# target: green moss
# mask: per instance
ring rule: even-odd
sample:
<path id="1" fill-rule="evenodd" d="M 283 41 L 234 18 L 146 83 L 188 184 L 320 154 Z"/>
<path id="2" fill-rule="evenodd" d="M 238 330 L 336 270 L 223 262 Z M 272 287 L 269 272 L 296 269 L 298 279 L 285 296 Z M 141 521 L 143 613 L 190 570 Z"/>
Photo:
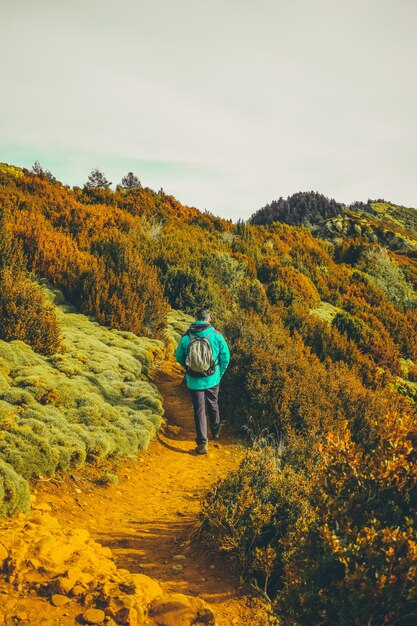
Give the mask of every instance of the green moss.
<path id="1" fill-rule="evenodd" d="M 343 312 L 343 310 L 335 306 L 328 302 L 321 301 L 318 307 L 310 309 L 310 314 L 314 315 L 320 319 L 330 324 L 331 324 L 336 315 Z"/>
<path id="2" fill-rule="evenodd" d="M 168 341 L 168 350 L 173 351 L 178 343 L 181 337 L 186 331 L 195 318 L 179 310 L 171 309 L 168 314 L 167 319 L 168 323 L 166 333 L 166 337 Z"/>
<path id="3" fill-rule="evenodd" d="M 15 495 L 9 503 L 4 500 L 3 509 L 6 513 L 25 506 L 26 500 L 21 494 L 28 492 L 27 482 L 30 478 L 48 475 L 63 469 L 109 457 L 132 457 L 138 450 L 145 449 L 161 424 L 163 409 L 160 395 L 157 388 L 147 380 L 146 374 L 156 361 L 165 355 L 165 347 L 163 343 L 129 333 L 106 329 L 85 316 L 78 314 L 67 304 L 58 290 L 46 287 L 46 294 L 55 305 L 62 331 L 64 352 L 47 357 L 38 354 L 22 341 L 0 342 L 0 462 L 6 465 L 9 482 L 15 481 Z"/>
<path id="4" fill-rule="evenodd" d="M 2 394 L 2 399 L 10 404 L 14 405 L 23 406 L 31 403 L 34 399 L 30 392 L 22 389 L 14 388 L 7 388 Z"/>
<path id="5" fill-rule="evenodd" d="M 0 163 L 0 173 L 5 174 L 11 175 L 17 178 L 21 178 L 24 174 L 21 168 L 5 163 Z"/>
<path id="6" fill-rule="evenodd" d="M 9 383 L 7 378 L 0 370 L 0 394 L 5 392 L 8 388 L 9 387 Z"/>
<path id="7" fill-rule="evenodd" d="M 18 511 L 28 512 L 30 506 L 30 495 L 28 483 L 8 464 L 0 459 L 0 516 L 11 515 Z"/>
<path id="8" fill-rule="evenodd" d="M 413 382 L 405 379 L 399 376 L 397 376 L 395 384 L 395 388 L 403 395 L 407 397 L 413 405 L 417 404 L 417 382 Z"/>
<path id="9" fill-rule="evenodd" d="M 386 202 L 376 202 L 371 204 L 372 208 L 376 215 L 382 219 L 386 218 L 392 221 L 400 227 L 413 231 L 417 235 L 417 214 L 415 209 L 402 206 Z"/>

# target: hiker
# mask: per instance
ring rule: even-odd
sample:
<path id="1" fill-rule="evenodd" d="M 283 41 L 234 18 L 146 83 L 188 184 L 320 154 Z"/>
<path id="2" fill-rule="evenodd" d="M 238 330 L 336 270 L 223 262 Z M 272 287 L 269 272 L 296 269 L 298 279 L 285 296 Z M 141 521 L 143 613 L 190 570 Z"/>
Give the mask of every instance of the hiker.
<path id="1" fill-rule="evenodd" d="M 181 339 L 176 350 L 176 359 L 186 370 L 185 380 L 190 391 L 193 404 L 197 446 L 194 451 L 198 454 L 208 454 L 206 403 L 211 434 L 214 439 L 218 439 L 220 432 L 220 416 L 218 404 L 218 400 L 220 381 L 230 362 L 230 352 L 224 337 L 210 324 L 210 312 L 203 308 L 197 311 L 195 320 Z"/>

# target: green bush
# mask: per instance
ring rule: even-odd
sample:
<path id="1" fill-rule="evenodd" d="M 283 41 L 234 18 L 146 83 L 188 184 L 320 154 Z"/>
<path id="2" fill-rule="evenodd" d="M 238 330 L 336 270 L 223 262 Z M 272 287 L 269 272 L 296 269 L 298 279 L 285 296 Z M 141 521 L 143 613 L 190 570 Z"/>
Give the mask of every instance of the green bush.
<path id="1" fill-rule="evenodd" d="M 237 283 L 233 292 L 237 300 L 239 306 L 245 311 L 252 311 L 261 315 L 263 315 L 267 312 L 268 306 L 268 300 L 266 296 L 265 291 L 261 283 L 257 279 L 245 278 L 238 283 Z"/>
<path id="2" fill-rule="evenodd" d="M 139 251 L 131 240 L 116 230 L 111 230 L 92 242 L 92 251 L 98 258 L 97 268 L 90 271 L 83 276 L 80 299 L 85 311 L 96 316 L 99 322 L 120 329 L 127 329 L 137 334 L 160 338 L 165 330 L 168 306 L 166 301 L 154 267 L 145 264 Z"/>
<path id="3" fill-rule="evenodd" d="M 287 267 L 281 267 L 280 271 L 276 278 L 268 285 L 267 294 L 269 301 L 274 305 L 281 301 L 287 306 L 290 306 L 294 301 L 298 301 L 309 307 L 314 307 L 319 305 L 320 301 L 320 296 L 315 286 L 308 277 L 293 268 Z"/>
<path id="4" fill-rule="evenodd" d="M 0 338 L 6 341 L 19 340 L 24 341 L 40 354 L 51 355 L 60 348 L 60 331 L 54 308 L 47 300 L 41 287 L 38 284 L 28 281 L 20 272 L 3 269 L 0 273 Z"/>
<path id="5" fill-rule="evenodd" d="M 367 329 L 366 325 L 363 321 L 356 317 L 355 317 L 344 311 L 337 313 L 333 319 L 332 324 L 338 331 L 346 335 L 350 339 L 360 344 L 364 340 Z"/>
<path id="6" fill-rule="evenodd" d="M 211 287 L 208 280 L 201 275 L 197 270 L 190 268 L 185 269 L 181 268 L 174 268 L 168 270 L 165 277 L 164 286 L 165 294 L 172 307 L 181 310 L 190 315 L 195 315 L 196 310 L 201 307 L 211 308 L 213 304 L 214 300 Z"/>
<path id="7" fill-rule="evenodd" d="M 371 356 L 376 364 L 385 368 L 395 374 L 399 374 L 401 370 L 400 361 L 400 351 L 387 330 L 378 318 L 370 312 L 364 312 L 362 315 L 366 321 L 345 311 L 336 314 L 331 325 L 350 340 L 354 341 L 363 353 Z"/>
<path id="8" fill-rule="evenodd" d="M 284 281 L 276 280 L 268 285 L 267 292 L 267 296 L 272 305 L 274 305 L 281 301 L 287 306 L 291 305 L 296 296 L 296 294 L 292 288 L 288 284 L 283 282 Z"/>
<path id="9" fill-rule="evenodd" d="M 394 304 L 398 305 L 401 310 L 412 309 L 417 308 L 417 294 L 412 285 L 406 278 L 403 271 L 391 257 L 386 249 L 370 249 L 363 257 L 362 265 L 371 277 L 373 281 L 388 297 Z"/>
<path id="10" fill-rule="evenodd" d="M 230 558 L 239 574 L 245 577 L 253 577 L 271 596 L 275 594 L 279 577 L 282 572 L 282 542 L 301 516 L 306 520 L 311 518 L 311 508 L 308 501 L 308 483 L 302 474 L 296 472 L 289 466 L 281 468 L 281 457 L 279 449 L 260 439 L 253 448 L 249 449 L 239 468 L 218 484 L 215 489 L 208 494 L 202 504 L 201 519 L 201 534 L 204 541 Z"/>
<path id="11" fill-rule="evenodd" d="M 203 275 L 209 275 L 221 286 L 231 288 L 244 277 L 246 270 L 245 265 L 228 254 L 224 252 L 218 252 L 202 258 L 201 266 Z"/>
<path id="12" fill-rule="evenodd" d="M 351 368 L 355 368 L 364 384 L 373 386 L 375 375 L 375 364 L 372 358 L 362 352 L 354 341 L 348 339 L 345 333 L 341 333 L 330 323 L 338 311 L 330 309 L 331 305 L 322 302 L 322 307 L 309 313 L 305 311 L 298 311 L 297 320 L 295 311 L 293 311 L 292 322 L 302 337 L 305 344 L 309 346 L 323 363 L 329 358 L 334 362 L 343 361 L 348 364 Z"/>
<path id="13" fill-rule="evenodd" d="M 266 431 L 275 435 L 282 433 L 287 442 L 294 467 L 299 468 L 312 461 L 317 454 L 318 445 L 323 441 L 329 431 L 338 432 L 344 420 L 348 420 L 356 437 L 367 441 L 367 419 L 375 412 L 384 412 L 389 407 L 404 407 L 403 399 L 395 391 L 381 385 L 371 390 L 364 386 L 357 372 L 342 360 L 334 362 L 327 357 L 322 361 L 305 345 L 297 331 L 292 336 L 276 323 L 263 322 L 253 314 L 233 319 L 225 325 L 224 333 L 228 340 L 233 358 L 222 382 L 222 391 L 220 397 L 221 411 L 237 430 L 256 424 L 256 432 Z M 338 347 L 336 343 L 332 348 L 336 360 Z M 382 383 L 385 375 L 381 374 Z"/>
<path id="14" fill-rule="evenodd" d="M 109 486 L 116 485 L 118 482 L 118 475 L 108 471 L 103 471 L 100 475 L 96 481 L 98 485 Z"/>

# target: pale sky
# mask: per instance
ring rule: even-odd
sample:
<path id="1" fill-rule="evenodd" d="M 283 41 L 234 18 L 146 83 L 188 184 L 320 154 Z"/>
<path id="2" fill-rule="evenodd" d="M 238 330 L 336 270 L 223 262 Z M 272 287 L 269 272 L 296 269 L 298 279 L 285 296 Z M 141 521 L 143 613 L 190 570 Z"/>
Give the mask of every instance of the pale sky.
<path id="1" fill-rule="evenodd" d="M 0 104 L 0 161 L 30 168 L 36 158 L 63 183 L 83 186 L 92 168 L 99 167 L 115 185 L 129 170 L 138 175 L 143 185 L 173 194 L 180 202 L 235 219 L 245 218 L 271 200 L 300 191 L 315 190 L 342 202 L 383 197 L 396 203 L 417 207 L 417 0 L 205 0 L 0 0 L 1 93 Z"/>

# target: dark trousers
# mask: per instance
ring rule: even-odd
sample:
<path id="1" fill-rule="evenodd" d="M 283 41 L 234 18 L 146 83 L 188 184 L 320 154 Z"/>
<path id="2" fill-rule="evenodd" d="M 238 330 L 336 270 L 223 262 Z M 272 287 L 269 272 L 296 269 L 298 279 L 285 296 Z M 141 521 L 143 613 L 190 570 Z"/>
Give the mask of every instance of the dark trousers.
<path id="1" fill-rule="evenodd" d="M 211 388 L 202 390 L 190 390 L 193 404 L 196 435 L 196 440 L 197 444 L 207 443 L 207 429 L 206 406 L 207 404 L 207 413 L 209 420 L 211 434 L 214 435 L 218 432 L 220 425 L 220 416 L 218 404 L 219 384 Z"/>

